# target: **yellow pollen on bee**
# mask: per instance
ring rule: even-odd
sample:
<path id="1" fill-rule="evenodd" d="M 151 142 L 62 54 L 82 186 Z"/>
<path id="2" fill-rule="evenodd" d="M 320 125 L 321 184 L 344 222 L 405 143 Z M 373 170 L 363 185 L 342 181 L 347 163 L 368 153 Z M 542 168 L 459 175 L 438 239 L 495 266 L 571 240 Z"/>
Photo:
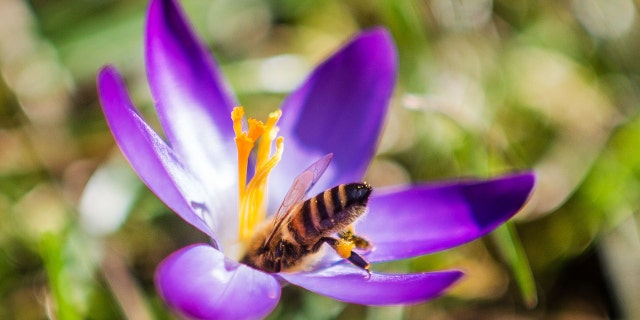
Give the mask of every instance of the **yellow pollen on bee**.
<path id="1" fill-rule="evenodd" d="M 355 243 L 352 241 L 340 238 L 336 244 L 335 249 L 339 256 L 345 259 L 347 259 L 351 256 L 352 252 L 352 251 L 355 247 Z"/>
<path id="2" fill-rule="evenodd" d="M 234 108 L 231 114 L 237 150 L 238 162 L 239 227 L 239 241 L 246 243 L 250 240 L 256 226 L 266 218 L 266 202 L 268 175 L 281 159 L 285 140 L 277 135 L 279 129 L 276 125 L 282 113 L 278 110 L 270 114 L 265 123 L 252 118 L 247 119 L 248 129 L 243 131 L 244 108 L 240 106 Z M 247 173 L 250 155 L 255 146 L 258 139 L 260 139 L 256 149 L 256 159 L 254 175 L 247 183 Z M 272 156 L 271 147 L 275 139 L 276 149 Z"/>

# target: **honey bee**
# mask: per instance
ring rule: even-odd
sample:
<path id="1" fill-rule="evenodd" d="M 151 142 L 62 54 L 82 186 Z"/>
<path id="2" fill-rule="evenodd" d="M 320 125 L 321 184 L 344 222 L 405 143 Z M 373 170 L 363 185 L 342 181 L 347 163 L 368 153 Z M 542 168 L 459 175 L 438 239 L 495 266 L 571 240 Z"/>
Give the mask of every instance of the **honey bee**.
<path id="1" fill-rule="evenodd" d="M 304 196 L 326 169 L 333 155 L 329 154 L 317 161 L 299 175 L 294 181 L 272 221 L 264 225 L 252 239 L 241 262 L 258 269 L 268 272 L 293 271 L 303 266 L 309 257 L 318 252 L 323 243 L 327 243 L 342 257 L 370 274 L 368 262 L 360 255 L 351 249 L 356 248 L 367 250 L 372 247 L 367 240 L 354 234 L 351 224 L 365 212 L 368 200 L 372 190 L 371 186 L 366 183 L 352 183 L 338 185 L 304 201 Z M 339 237 L 333 237 L 337 233 Z"/>

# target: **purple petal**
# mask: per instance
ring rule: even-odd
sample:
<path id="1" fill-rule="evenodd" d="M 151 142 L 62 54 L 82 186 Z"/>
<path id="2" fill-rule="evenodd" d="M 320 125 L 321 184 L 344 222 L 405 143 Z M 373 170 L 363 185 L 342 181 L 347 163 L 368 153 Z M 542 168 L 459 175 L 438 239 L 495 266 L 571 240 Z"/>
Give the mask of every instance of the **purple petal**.
<path id="1" fill-rule="evenodd" d="M 172 0 L 153 0 L 149 6 L 146 34 L 146 44 L 145 49 L 148 75 L 151 91 L 155 99 L 159 118 L 168 140 L 173 149 L 181 156 L 193 171 L 204 177 L 203 181 L 212 195 L 225 194 L 230 190 L 235 190 L 236 177 L 234 133 L 230 116 L 231 109 L 235 104 L 235 100 L 228 91 L 215 63 L 203 44 L 198 41 L 185 20 L 180 8 Z"/>
<path id="2" fill-rule="evenodd" d="M 280 273 L 279 275 L 291 283 L 305 288 L 316 293 L 346 302 L 368 305 L 377 305 L 412 304 L 435 298 L 462 276 L 462 272 L 456 271 L 447 271 L 412 274 L 383 274 L 373 273 L 369 279 L 364 271 L 346 265 L 339 265 L 310 273 Z"/>
<path id="3" fill-rule="evenodd" d="M 294 177 L 313 161 L 328 153 L 334 153 L 333 162 L 323 179 L 319 181 L 314 190 L 319 191 L 337 184 L 361 180 L 374 152 L 396 79 L 396 50 L 391 37 L 386 30 L 378 28 L 360 34 L 316 69 L 302 86 L 290 95 L 283 105 L 283 114 L 281 124 L 281 134 L 285 139 L 285 153 L 281 163 L 274 171 L 273 184 L 283 183 L 270 190 L 280 191 L 279 197 L 283 196 Z"/>
<path id="4" fill-rule="evenodd" d="M 98 88 L 100 99 L 107 122 L 119 147 L 134 169 L 147 186 L 168 206 L 177 213 L 186 221 L 213 238 L 214 234 L 206 221 L 212 219 L 206 205 L 207 194 L 203 190 L 201 184 L 183 165 L 171 148 L 148 126 L 136 111 L 127 93 L 122 80 L 116 70 L 108 66 L 101 70 L 98 76 Z"/>
<path id="5" fill-rule="evenodd" d="M 271 275 L 251 268 L 227 258 L 220 252 L 209 245 L 198 244 L 183 248 L 175 252 L 163 261 L 159 266 L 156 273 L 156 284 L 160 294 L 170 307 L 187 317 L 201 319 L 257 319 L 265 317 L 276 307 L 280 297 L 281 287 L 277 280 Z"/>
<path id="6" fill-rule="evenodd" d="M 523 173 L 484 181 L 469 181 L 449 184 L 416 186 L 401 190 L 387 192 L 375 190 L 369 202 L 369 212 L 356 227 L 356 231 L 371 241 L 375 248 L 365 256 L 371 262 L 386 261 L 418 256 L 453 247 L 475 239 L 491 231 L 517 213 L 527 200 L 534 186 L 534 175 L 530 173 Z"/>

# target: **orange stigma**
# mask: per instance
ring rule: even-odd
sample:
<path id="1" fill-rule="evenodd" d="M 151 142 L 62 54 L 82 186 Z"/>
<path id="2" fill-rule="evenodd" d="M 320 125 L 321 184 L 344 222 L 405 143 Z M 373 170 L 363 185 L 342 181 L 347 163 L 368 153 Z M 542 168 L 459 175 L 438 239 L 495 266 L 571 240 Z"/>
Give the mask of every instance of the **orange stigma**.
<path id="1" fill-rule="evenodd" d="M 231 114 L 235 136 L 235 140 L 237 148 L 238 162 L 239 228 L 239 240 L 244 243 L 248 243 L 252 236 L 256 226 L 266 219 L 267 197 L 267 189 L 268 175 L 281 159 L 283 151 L 284 139 L 277 135 L 279 129 L 276 125 L 282 113 L 279 109 L 271 113 L 265 123 L 252 118 L 247 118 L 248 130 L 243 132 L 244 107 L 239 106 L 234 108 Z M 260 139 L 256 149 L 256 159 L 254 175 L 247 183 L 247 173 L 250 155 L 255 146 L 258 139 Z M 272 145 L 274 141 L 276 149 L 272 156 Z"/>

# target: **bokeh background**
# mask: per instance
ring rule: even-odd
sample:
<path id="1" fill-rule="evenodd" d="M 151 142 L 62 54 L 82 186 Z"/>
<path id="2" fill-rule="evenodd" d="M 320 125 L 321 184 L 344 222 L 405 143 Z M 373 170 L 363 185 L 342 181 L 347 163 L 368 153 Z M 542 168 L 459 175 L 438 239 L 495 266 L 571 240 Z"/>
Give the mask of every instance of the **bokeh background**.
<path id="1" fill-rule="evenodd" d="M 442 298 L 416 306 L 373 308 L 344 304 L 288 286 L 272 319 L 573 319 L 640 318 L 640 244 L 637 219 L 640 200 L 640 25 L 637 0 L 530 1 L 526 0 L 324 0 L 182 0 L 182 4 L 197 31 L 211 49 L 246 109 L 259 117 L 276 108 L 287 92 L 292 91 L 312 68 L 358 30 L 377 25 L 387 26 L 396 40 L 400 58 L 399 79 L 377 157 L 368 171 L 367 180 L 375 186 L 466 177 L 488 177 L 532 167 L 538 174 L 537 188 L 528 205 L 512 222 L 483 239 L 452 250 L 420 258 L 377 266 L 378 270 L 415 271 L 462 268 L 468 275 Z M 62 319 L 173 319 L 153 289 L 153 268 L 173 250 L 205 238 L 174 215 L 142 185 L 119 152 L 105 123 L 96 95 L 95 74 L 102 65 L 112 63 L 124 74 L 135 103 L 158 129 L 145 75 L 142 50 L 146 0 L 0 0 L 0 319 Z"/>

